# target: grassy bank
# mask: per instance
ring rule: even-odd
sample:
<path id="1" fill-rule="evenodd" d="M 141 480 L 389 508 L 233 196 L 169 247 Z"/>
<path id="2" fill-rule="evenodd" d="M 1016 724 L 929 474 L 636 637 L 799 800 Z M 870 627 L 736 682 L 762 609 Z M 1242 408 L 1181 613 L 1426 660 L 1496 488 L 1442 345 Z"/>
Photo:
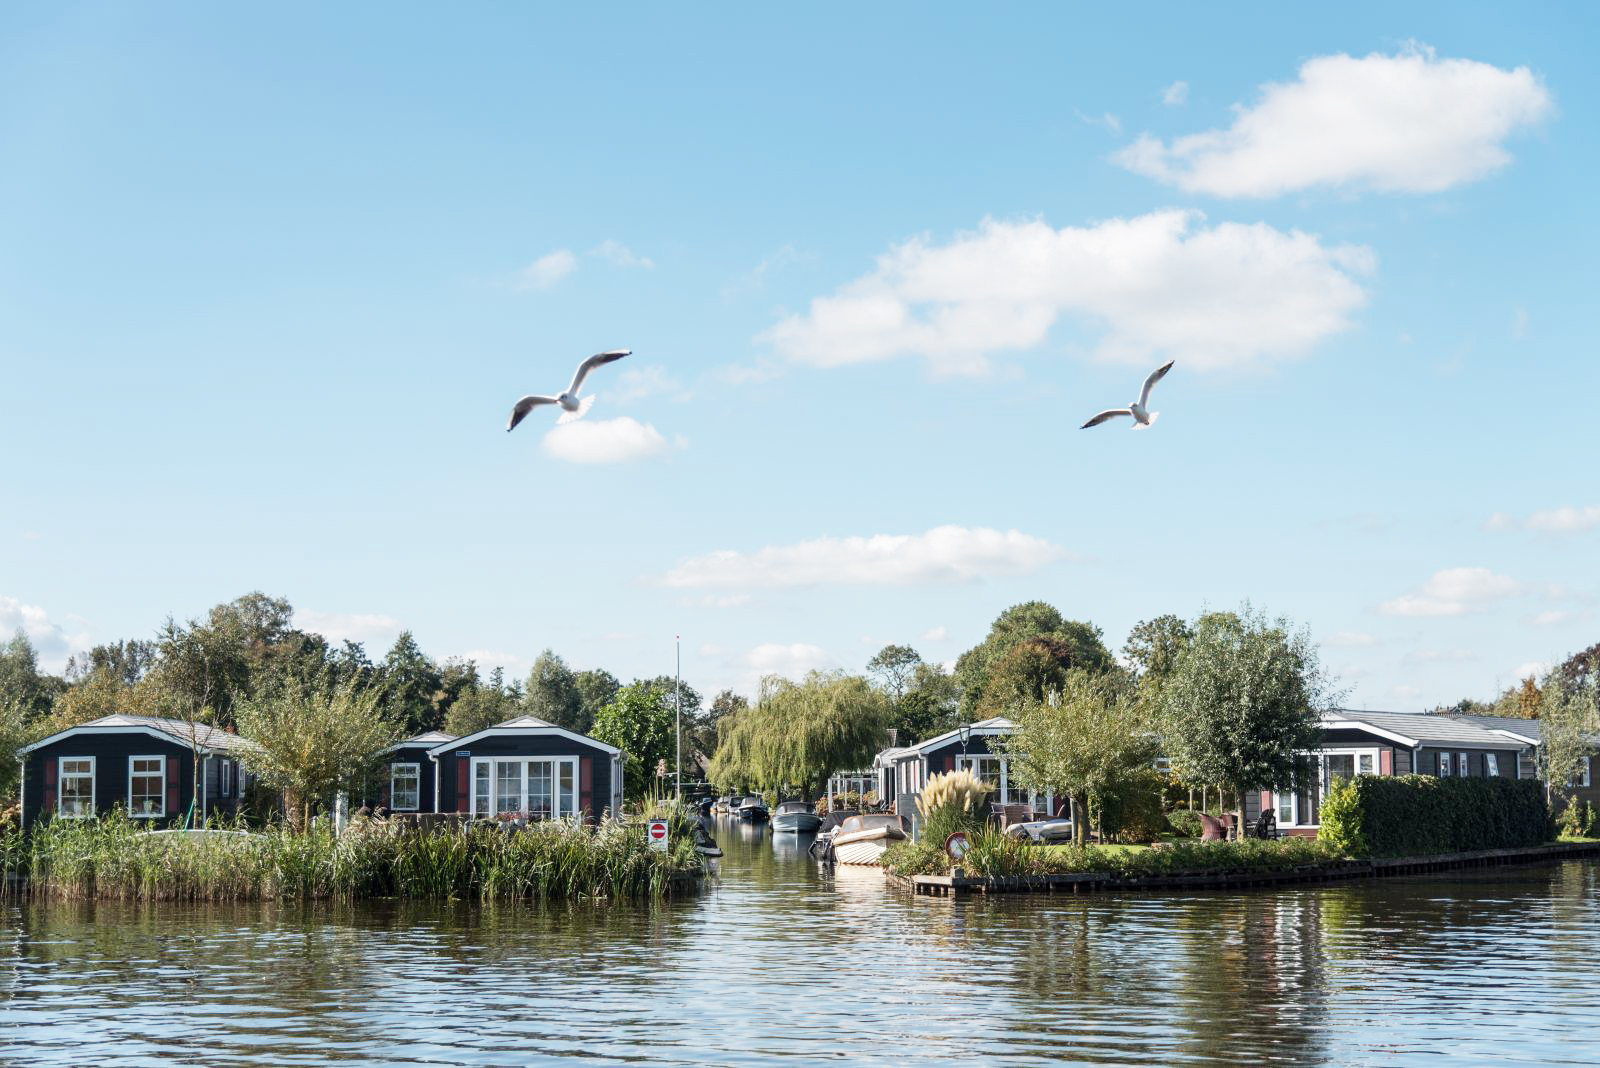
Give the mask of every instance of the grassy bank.
<path id="1" fill-rule="evenodd" d="M 1252 840 L 1207 843 L 1186 841 L 1165 843 L 1156 848 L 1109 846 L 1033 845 L 993 832 L 972 835 L 970 849 L 959 864 L 966 874 L 978 876 L 1057 875 L 1100 872 L 1119 878 L 1130 878 L 1198 874 L 1290 871 L 1315 866 L 1334 866 L 1347 860 L 1337 849 L 1312 839 Z M 889 872 L 901 876 L 950 874 L 953 866 L 939 846 L 907 842 L 892 847 L 883 860 Z"/>
<path id="2" fill-rule="evenodd" d="M 596 830 L 564 822 L 538 824 L 514 834 L 483 824 L 431 833 L 383 821 L 366 822 L 337 836 L 323 823 L 302 834 L 282 827 L 206 835 L 152 834 L 128 819 L 116 815 L 93 821 L 56 820 L 22 834 L 13 831 L 0 837 L 0 851 L 6 870 L 26 877 L 22 892 L 36 898 L 187 901 L 350 900 L 387 897 L 441 900 L 657 899 L 671 895 L 676 877 L 701 873 L 704 863 L 690 842 L 679 841 L 671 854 L 650 851 L 639 828 L 610 824 Z"/>

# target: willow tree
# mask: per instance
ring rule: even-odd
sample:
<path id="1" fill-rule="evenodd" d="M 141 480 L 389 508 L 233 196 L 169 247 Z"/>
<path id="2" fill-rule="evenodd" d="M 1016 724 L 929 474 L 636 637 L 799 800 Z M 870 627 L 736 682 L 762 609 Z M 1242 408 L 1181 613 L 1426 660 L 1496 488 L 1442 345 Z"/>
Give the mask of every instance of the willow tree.
<path id="1" fill-rule="evenodd" d="M 1549 673 L 1542 688 L 1539 719 L 1541 738 L 1540 755 L 1543 765 L 1547 800 L 1553 807 L 1558 797 L 1569 794 L 1582 765 L 1597 751 L 1596 741 L 1600 734 L 1600 665 L 1592 665 L 1589 671 L 1564 673 L 1560 667 Z"/>
<path id="2" fill-rule="evenodd" d="M 757 704 L 731 712 L 719 725 L 719 743 L 707 774 L 720 787 L 774 789 L 796 785 L 807 799 L 835 772 L 865 767 L 885 741 L 890 708 L 887 698 L 863 677 L 813 671 L 798 683 L 773 675 L 763 680 Z"/>
<path id="3" fill-rule="evenodd" d="M 240 762 L 266 785 L 284 792 L 287 813 L 294 822 L 309 818 L 312 804 L 341 792 L 354 794 L 373 782 L 386 749 L 403 736 L 404 722 L 396 711 L 387 711 L 376 688 L 363 688 L 353 681 L 333 686 L 322 682 L 295 680 L 266 695 L 244 699 L 235 707 L 240 731 L 255 744 L 240 751 Z"/>
<path id="4" fill-rule="evenodd" d="M 1247 790 L 1288 789 L 1304 783 L 1309 772 L 1304 756 L 1320 743 L 1320 717 L 1338 702 L 1308 633 L 1294 630 L 1286 619 L 1270 620 L 1247 604 L 1237 613 L 1211 613 L 1198 619 L 1194 634 L 1159 694 L 1164 746 L 1187 780 L 1219 784 L 1235 798 L 1239 833 L 1243 831 L 1243 798 Z"/>
<path id="5" fill-rule="evenodd" d="M 1149 767 L 1159 749 L 1150 722 L 1126 677 L 1118 672 L 1093 672 L 1079 668 L 1064 673 L 1058 687 L 1043 697 L 1029 694 L 1008 711 L 1016 726 L 1010 737 L 993 741 L 1008 757 L 1010 780 L 1025 789 L 1060 794 L 1072 800 L 1074 841 L 1088 843 L 1088 806 L 1091 799 L 1103 800 L 1125 790 L 1138 771 Z"/>

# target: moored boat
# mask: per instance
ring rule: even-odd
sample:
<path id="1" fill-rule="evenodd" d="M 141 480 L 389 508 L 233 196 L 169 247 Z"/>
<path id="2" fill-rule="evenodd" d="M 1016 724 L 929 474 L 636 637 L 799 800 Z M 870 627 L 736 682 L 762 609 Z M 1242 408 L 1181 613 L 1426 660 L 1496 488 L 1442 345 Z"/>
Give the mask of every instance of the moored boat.
<path id="1" fill-rule="evenodd" d="M 766 822 L 769 818 L 769 812 L 761 798 L 757 795 L 748 795 L 738 804 L 736 814 L 741 821 L 755 823 Z"/>
<path id="2" fill-rule="evenodd" d="M 816 814 L 814 804 L 806 801 L 787 801 L 779 804 L 771 816 L 773 831 L 806 833 L 817 831 L 822 823 L 822 818 Z"/>
<path id="3" fill-rule="evenodd" d="M 889 846 L 908 837 L 905 818 L 889 813 L 864 813 L 848 817 L 832 835 L 831 850 L 834 861 L 841 864 L 864 865 L 880 865 L 882 856 Z"/>

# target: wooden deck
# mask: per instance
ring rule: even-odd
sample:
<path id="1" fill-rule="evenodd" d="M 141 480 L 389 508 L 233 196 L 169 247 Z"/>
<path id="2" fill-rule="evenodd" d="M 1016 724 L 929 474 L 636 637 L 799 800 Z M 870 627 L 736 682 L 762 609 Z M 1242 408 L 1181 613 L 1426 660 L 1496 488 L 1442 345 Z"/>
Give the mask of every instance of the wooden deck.
<path id="1" fill-rule="evenodd" d="M 1312 866 L 1281 872 L 1202 873 L 1122 879 L 1105 873 L 996 877 L 923 875 L 902 878 L 885 872 L 887 881 L 920 897 L 958 897 L 980 894 L 1107 892 L 1111 891 L 1230 890 L 1421 874 L 1457 869 L 1549 862 L 1579 857 L 1600 856 L 1600 842 L 1588 843 L 1559 843 L 1519 849 L 1502 849 L 1427 856 L 1353 861 L 1331 866 Z"/>

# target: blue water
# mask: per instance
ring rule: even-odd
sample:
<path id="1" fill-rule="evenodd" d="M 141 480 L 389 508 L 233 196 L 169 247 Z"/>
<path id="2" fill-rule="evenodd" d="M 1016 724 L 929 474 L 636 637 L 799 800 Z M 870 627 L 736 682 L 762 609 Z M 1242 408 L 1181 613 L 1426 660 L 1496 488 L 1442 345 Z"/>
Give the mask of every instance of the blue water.
<path id="1" fill-rule="evenodd" d="M 0 909 L 0 1059 L 12 1064 L 532 1064 L 577 1057 L 593 1063 L 752 1064 L 776 1061 L 852 1064 L 1226 1063 L 1230 1064 L 1600 1064 L 1600 866 L 1591 861 L 1335 886 L 1249 893 L 913 900 L 886 888 L 875 870 L 820 871 L 797 842 L 727 826 L 718 833 L 727 854 L 716 882 L 701 897 L 657 907 L 418 907 L 376 902 L 353 907 L 30 905 Z"/>

